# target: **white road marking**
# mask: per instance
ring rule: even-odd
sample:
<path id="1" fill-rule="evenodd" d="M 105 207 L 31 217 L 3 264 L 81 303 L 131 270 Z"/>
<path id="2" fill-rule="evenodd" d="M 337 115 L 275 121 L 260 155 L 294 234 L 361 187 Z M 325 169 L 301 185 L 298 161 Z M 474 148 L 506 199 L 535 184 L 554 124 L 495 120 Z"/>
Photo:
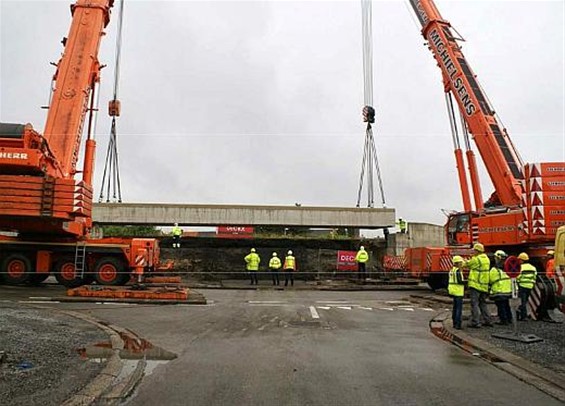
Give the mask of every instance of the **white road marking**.
<path id="1" fill-rule="evenodd" d="M 314 306 L 310 306 L 309 308 L 313 319 L 319 319 L 320 317 L 315 307 Z"/>
<path id="2" fill-rule="evenodd" d="M 380 308 L 379 309 L 379 310 L 383 310 L 394 311 L 394 309 L 389 307 L 382 307 Z"/>
<path id="3" fill-rule="evenodd" d="M 408 305 L 401 305 L 395 307 L 402 308 L 412 308 L 415 306 L 412 304 Z"/>
<path id="4" fill-rule="evenodd" d="M 386 304 L 395 304 L 397 305 L 410 304 L 410 302 L 403 300 L 393 300 L 389 301 L 385 301 Z"/>
<path id="5" fill-rule="evenodd" d="M 31 300 L 48 300 L 51 298 L 49 297 L 36 297 L 30 296 L 32 297 L 27 297 Z"/>
<path id="6" fill-rule="evenodd" d="M 324 300 L 320 301 L 316 301 L 316 303 L 331 303 L 342 304 L 349 303 L 349 301 L 347 300 Z"/>
<path id="7" fill-rule="evenodd" d="M 414 309 L 412 308 L 408 308 L 402 307 L 399 309 L 407 311 L 412 311 L 413 313 Z"/>
<path id="8" fill-rule="evenodd" d="M 338 306 L 339 309 L 349 310 L 353 309 L 349 306 Z"/>
<path id="9" fill-rule="evenodd" d="M 420 310 L 427 311 L 435 311 L 431 308 L 420 308 Z"/>
<path id="10" fill-rule="evenodd" d="M 258 307 L 277 307 L 288 306 L 288 304 L 282 303 L 250 303 L 249 306 Z"/>
<path id="11" fill-rule="evenodd" d="M 21 300 L 17 302 L 19 303 L 30 304 L 45 304 L 60 303 L 60 301 L 54 301 L 36 300 Z"/>
<path id="12" fill-rule="evenodd" d="M 328 310 L 332 308 L 328 306 L 317 306 L 318 309 Z"/>
<path id="13" fill-rule="evenodd" d="M 277 304 L 288 303 L 285 301 L 280 301 L 274 300 L 272 301 L 266 300 L 264 301 L 248 301 L 249 304 Z"/>
<path id="14" fill-rule="evenodd" d="M 107 305 L 123 306 L 127 306 L 136 305 L 136 303 L 129 303 L 111 302 L 102 302 L 102 304 Z"/>
<path id="15" fill-rule="evenodd" d="M 372 308 L 371 307 L 367 307 L 359 306 L 360 309 L 368 310 L 372 310 Z"/>

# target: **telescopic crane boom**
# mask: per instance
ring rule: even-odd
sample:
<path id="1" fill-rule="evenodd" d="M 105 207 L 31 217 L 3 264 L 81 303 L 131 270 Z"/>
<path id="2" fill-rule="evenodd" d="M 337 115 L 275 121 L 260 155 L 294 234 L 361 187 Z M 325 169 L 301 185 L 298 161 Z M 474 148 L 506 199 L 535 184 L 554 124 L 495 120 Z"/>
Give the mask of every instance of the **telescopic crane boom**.
<path id="1" fill-rule="evenodd" d="M 450 23 L 444 20 L 432 0 L 409 0 L 422 26 L 422 34 L 426 39 L 436 61 L 441 69 L 445 91 L 454 96 L 467 127 L 474 140 L 494 186 L 497 199 L 504 207 L 516 207 L 520 206 L 523 189 L 520 182 L 524 178 L 522 162 L 506 131 L 497 120 L 495 112 L 488 100 L 461 50 L 457 42 L 457 38 L 453 33 Z M 470 163 L 471 171 L 471 180 L 475 194 L 476 210 L 482 209 L 482 203 L 477 195 L 478 189 L 478 179 L 474 163 Z"/>

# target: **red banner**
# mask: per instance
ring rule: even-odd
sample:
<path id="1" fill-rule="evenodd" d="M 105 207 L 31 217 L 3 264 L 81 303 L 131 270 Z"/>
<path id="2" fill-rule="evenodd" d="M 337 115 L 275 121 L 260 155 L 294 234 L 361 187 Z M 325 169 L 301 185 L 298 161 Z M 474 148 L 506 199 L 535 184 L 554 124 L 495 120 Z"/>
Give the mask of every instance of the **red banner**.
<path id="1" fill-rule="evenodd" d="M 357 271 L 357 262 L 356 264 L 355 259 L 357 252 L 355 251 L 337 251 L 337 271 Z"/>
<path id="2" fill-rule="evenodd" d="M 217 238 L 253 238 L 254 229 L 253 227 L 243 226 L 219 226 L 217 229 Z"/>

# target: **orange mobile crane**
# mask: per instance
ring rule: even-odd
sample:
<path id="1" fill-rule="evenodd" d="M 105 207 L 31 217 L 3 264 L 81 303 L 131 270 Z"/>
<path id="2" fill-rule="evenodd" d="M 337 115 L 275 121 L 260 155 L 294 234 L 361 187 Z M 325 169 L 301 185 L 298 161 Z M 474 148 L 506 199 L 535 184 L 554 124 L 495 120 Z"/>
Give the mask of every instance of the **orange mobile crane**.
<path id="1" fill-rule="evenodd" d="M 121 285 L 129 281 L 132 272 L 139 276 L 159 268 L 159 245 L 156 239 L 121 239 L 117 238 L 95 239 L 88 237 L 92 227 L 92 181 L 94 166 L 95 143 L 92 133 L 96 87 L 100 80 L 101 67 L 97 56 L 104 29 L 109 23 L 114 0 L 78 0 L 71 6 L 72 22 L 68 37 L 63 39 L 64 51 L 59 61 L 53 79 L 54 84 L 43 135 L 39 133 L 29 124 L 0 124 L 0 231 L 9 231 L 13 234 L 0 236 L 0 280 L 8 284 L 35 283 L 43 282 L 52 272 L 60 283 L 68 287 L 74 287 L 92 282 L 104 285 Z M 77 179 L 82 134 L 87 115 L 86 139 L 83 157 L 82 179 Z M 119 115 L 119 102 L 113 99 L 110 103 L 110 115 Z"/>
<path id="2" fill-rule="evenodd" d="M 409 0 L 422 26 L 422 33 L 442 73 L 444 87 L 455 151 L 455 155 L 464 211 L 449 214 L 445 229 L 448 247 L 408 248 L 402 260 L 388 256 L 384 261 L 385 269 L 408 272 L 413 277 L 425 278 L 433 289 L 446 285 L 446 272 L 451 268 L 451 255 L 470 255 L 472 243 L 481 242 L 490 253 L 501 248 L 513 256 L 525 250 L 534 260 L 542 257 L 554 242 L 557 228 L 565 223 L 565 162 L 528 164 L 524 165 L 506 130 L 502 125 L 462 52 L 457 33 L 441 15 L 432 0 Z M 487 201 L 483 201 L 476 161 L 469 139 L 469 133 L 473 138 L 494 187 L 494 192 Z M 460 132 L 464 140 L 471 185 L 473 193 L 474 209 L 472 206 L 462 150 L 460 144 Z M 459 109 L 462 128 L 458 128 L 453 98 Z M 516 271 L 517 261 L 512 259 L 508 262 L 510 271 Z"/>

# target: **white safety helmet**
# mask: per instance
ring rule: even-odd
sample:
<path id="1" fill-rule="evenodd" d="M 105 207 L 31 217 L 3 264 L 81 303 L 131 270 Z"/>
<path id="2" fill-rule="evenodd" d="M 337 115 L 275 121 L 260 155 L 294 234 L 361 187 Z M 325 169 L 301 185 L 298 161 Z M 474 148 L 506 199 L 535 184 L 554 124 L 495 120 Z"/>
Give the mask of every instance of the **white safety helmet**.
<path id="1" fill-rule="evenodd" d="M 178 226 L 178 223 L 176 222 L 175 221 L 174 226 Z"/>
<path id="2" fill-rule="evenodd" d="M 287 253 L 287 255 L 292 255 L 293 254 L 292 250 L 289 250 Z"/>
<path id="3" fill-rule="evenodd" d="M 255 248 L 251 248 L 250 252 L 251 250 L 251 253 L 255 253 L 256 252 Z"/>
<path id="4" fill-rule="evenodd" d="M 360 250 L 364 250 L 365 249 L 364 246 L 360 246 Z"/>
<path id="5" fill-rule="evenodd" d="M 277 253 L 275 252 L 273 252 L 272 255 L 273 257 L 277 257 Z"/>

